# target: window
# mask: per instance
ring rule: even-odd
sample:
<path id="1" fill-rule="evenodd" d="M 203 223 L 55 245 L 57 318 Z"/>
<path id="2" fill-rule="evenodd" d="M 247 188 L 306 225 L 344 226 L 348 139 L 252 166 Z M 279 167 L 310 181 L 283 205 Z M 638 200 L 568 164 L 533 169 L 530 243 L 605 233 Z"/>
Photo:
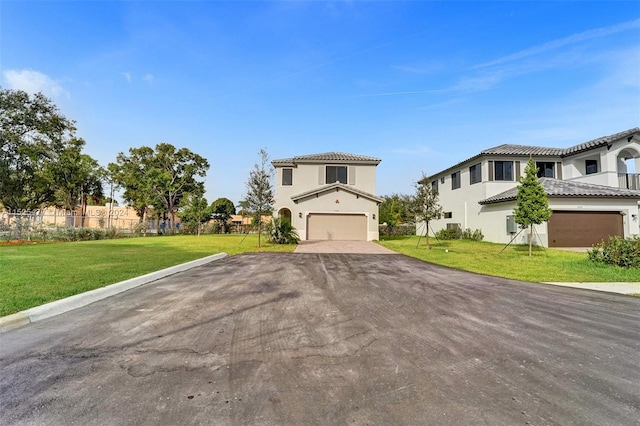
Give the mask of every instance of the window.
<path id="1" fill-rule="evenodd" d="M 537 177 L 545 177 L 554 178 L 555 176 L 554 171 L 554 167 L 555 163 L 553 162 L 536 162 L 536 166 L 538 169 Z"/>
<path id="2" fill-rule="evenodd" d="M 347 184 L 347 166 L 326 166 L 326 184 L 332 184 L 336 182 L 341 182 L 339 183 Z"/>
<path id="3" fill-rule="evenodd" d="M 437 179 L 431 182 L 432 191 L 433 190 L 437 192 L 438 190 L 438 181 Z"/>
<path id="4" fill-rule="evenodd" d="M 444 212 L 444 218 L 447 219 L 451 219 L 452 217 L 452 212 Z"/>
<path id="5" fill-rule="evenodd" d="M 494 161 L 495 176 L 495 181 L 513 181 L 513 161 Z"/>
<path id="6" fill-rule="evenodd" d="M 443 175 L 440 179 L 440 183 L 443 184 L 445 183 L 445 178 Z"/>
<path id="7" fill-rule="evenodd" d="M 460 172 L 456 172 L 451 175 L 452 186 L 452 190 L 460 188 L 461 184 L 460 183 Z"/>
<path id="8" fill-rule="evenodd" d="M 598 173 L 598 164 L 597 160 L 586 160 L 585 162 L 585 166 L 586 174 L 591 174 Z"/>
<path id="9" fill-rule="evenodd" d="M 285 186 L 290 186 L 293 184 L 292 180 L 293 169 L 289 168 L 283 168 L 282 171 L 282 185 Z"/>
<path id="10" fill-rule="evenodd" d="M 474 165 L 469 168 L 470 174 L 470 184 L 474 184 L 482 181 L 481 172 L 481 165 L 479 162 L 478 164 Z"/>

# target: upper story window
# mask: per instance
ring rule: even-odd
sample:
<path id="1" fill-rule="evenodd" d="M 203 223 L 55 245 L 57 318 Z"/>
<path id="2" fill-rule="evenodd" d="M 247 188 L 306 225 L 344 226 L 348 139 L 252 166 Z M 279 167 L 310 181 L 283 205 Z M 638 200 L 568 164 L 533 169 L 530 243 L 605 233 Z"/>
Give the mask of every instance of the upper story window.
<path id="1" fill-rule="evenodd" d="M 282 171 L 282 185 L 285 186 L 289 186 L 293 185 L 293 169 L 289 168 L 283 168 Z"/>
<path id="2" fill-rule="evenodd" d="M 596 160 L 585 160 L 585 173 L 587 174 L 591 174 L 598 173 L 598 161 Z"/>
<path id="3" fill-rule="evenodd" d="M 442 176 L 440 179 L 440 183 L 443 184 L 445 183 L 445 176 Z"/>
<path id="4" fill-rule="evenodd" d="M 437 180 L 433 180 L 431 183 L 432 190 L 433 190 L 437 192 L 438 190 L 438 180 L 436 179 Z"/>
<path id="5" fill-rule="evenodd" d="M 345 184 L 347 184 L 347 166 L 326 166 L 326 184 L 332 184 L 338 182 Z"/>
<path id="6" fill-rule="evenodd" d="M 494 176 L 496 181 L 514 181 L 513 172 L 513 161 L 494 161 Z"/>
<path id="7" fill-rule="evenodd" d="M 470 184 L 474 184 L 482 181 L 481 164 L 482 163 L 477 163 L 479 164 L 474 165 L 469 168 L 470 176 Z"/>
<path id="8" fill-rule="evenodd" d="M 555 176 L 554 169 L 555 163 L 553 162 L 536 162 L 536 166 L 538 169 L 537 176 L 540 177 L 545 177 L 554 178 Z"/>
<path id="9" fill-rule="evenodd" d="M 454 173 L 451 176 L 451 184 L 452 190 L 460 188 L 461 185 L 460 180 L 460 173 L 459 171 Z"/>

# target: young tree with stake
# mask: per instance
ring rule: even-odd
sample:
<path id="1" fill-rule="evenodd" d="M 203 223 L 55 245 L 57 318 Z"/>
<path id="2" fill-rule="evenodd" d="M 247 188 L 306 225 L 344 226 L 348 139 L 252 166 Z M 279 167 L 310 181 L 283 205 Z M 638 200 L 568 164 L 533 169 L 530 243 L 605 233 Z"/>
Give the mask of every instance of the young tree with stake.
<path id="1" fill-rule="evenodd" d="M 262 219 L 263 215 L 273 213 L 274 193 L 272 183 L 273 171 L 269 164 L 269 158 L 265 149 L 261 149 L 259 153 L 262 163 L 254 165 L 254 169 L 250 172 L 248 180 L 246 184 L 247 188 L 247 192 L 243 201 L 246 203 L 247 209 L 253 213 L 258 225 L 258 247 L 261 247 Z"/>
<path id="2" fill-rule="evenodd" d="M 430 249 L 429 241 L 428 237 L 430 221 L 442 218 L 442 208 L 438 201 L 438 192 L 427 182 L 426 177 L 423 172 L 422 179 L 415 184 L 416 192 L 412 199 L 410 212 L 416 217 L 416 222 L 424 221 L 426 225 L 426 246 Z"/>
<path id="3" fill-rule="evenodd" d="M 532 158 L 530 158 L 525 170 L 525 174 L 521 179 L 517 189 L 516 206 L 514 210 L 515 222 L 525 227 L 529 227 L 529 256 L 532 256 L 532 249 L 534 225 L 538 225 L 548 221 L 552 213 L 548 205 L 548 199 L 545 191 L 537 177 L 538 170 Z"/>

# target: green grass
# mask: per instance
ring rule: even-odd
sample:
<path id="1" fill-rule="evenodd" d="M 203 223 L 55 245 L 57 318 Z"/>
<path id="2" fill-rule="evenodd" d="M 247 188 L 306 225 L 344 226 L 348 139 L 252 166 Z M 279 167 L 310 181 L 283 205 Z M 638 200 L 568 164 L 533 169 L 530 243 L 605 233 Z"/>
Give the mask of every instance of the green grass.
<path id="1" fill-rule="evenodd" d="M 292 252 L 296 245 L 270 245 L 263 243 L 263 247 L 257 250 L 257 235 L 251 234 L 243 241 L 244 235 L 217 235 L 153 237 L 66 243 L 37 244 L 12 246 L 0 246 L 0 317 L 32 307 L 189 261 L 222 252 L 237 254 L 245 252 Z"/>
<path id="2" fill-rule="evenodd" d="M 463 270 L 489 275 L 534 282 L 640 282 L 640 269 L 626 269 L 614 266 L 595 264 L 588 260 L 587 254 L 548 248 L 534 247 L 533 255 L 528 257 L 528 246 L 510 246 L 500 253 L 505 244 L 456 240 L 438 241 L 430 239 L 431 249 L 427 249 L 423 237 L 417 249 L 418 237 L 398 237 L 379 241 L 381 245 L 400 253 L 426 261 Z"/>

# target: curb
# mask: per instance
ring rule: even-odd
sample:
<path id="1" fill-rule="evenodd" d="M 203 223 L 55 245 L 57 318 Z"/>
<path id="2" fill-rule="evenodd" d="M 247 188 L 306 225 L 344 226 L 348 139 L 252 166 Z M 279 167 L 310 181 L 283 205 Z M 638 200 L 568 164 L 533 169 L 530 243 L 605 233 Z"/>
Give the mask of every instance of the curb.
<path id="1" fill-rule="evenodd" d="M 577 283 L 567 282 L 543 282 L 542 284 L 591 290 L 596 291 L 620 294 L 629 295 L 640 293 L 640 283 L 620 282 L 581 282 Z"/>
<path id="2" fill-rule="evenodd" d="M 73 310 L 112 296 L 137 287 L 186 270 L 196 267 L 227 257 L 228 253 L 217 254 L 181 264 L 99 288 L 63 299 L 55 301 L 0 318 L 0 332 L 4 332 L 10 330 Z"/>

